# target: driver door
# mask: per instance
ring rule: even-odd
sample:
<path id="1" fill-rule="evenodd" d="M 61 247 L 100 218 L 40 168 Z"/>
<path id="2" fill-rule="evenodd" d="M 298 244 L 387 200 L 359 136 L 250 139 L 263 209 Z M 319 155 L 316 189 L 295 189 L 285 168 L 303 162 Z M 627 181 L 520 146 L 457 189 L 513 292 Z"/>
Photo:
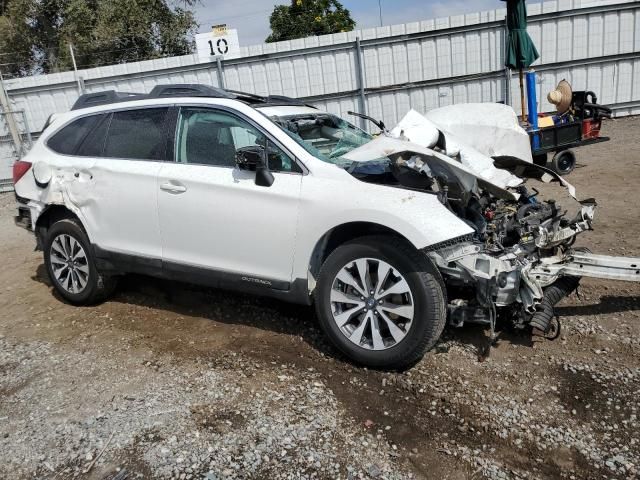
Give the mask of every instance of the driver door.
<path id="1" fill-rule="evenodd" d="M 234 282 L 251 282 L 262 286 L 287 290 L 291 281 L 302 173 L 291 157 L 270 142 L 265 135 L 252 122 L 230 111 L 206 107 L 181 107 L 178 119 L 175 142 L 175 162 L 163 164 L 158 177 L 158 203 L 162 248 L 163 268 L 185 271 L 185 267 L 193 267 L 197 273 L 216 272 Z M 260 144 L 278 153 L 270 155 L 269 166 L 276 180 L 268 187 L 255 185 L 255 172 L 238 169 L 235 162 L 236 149 Z"/>

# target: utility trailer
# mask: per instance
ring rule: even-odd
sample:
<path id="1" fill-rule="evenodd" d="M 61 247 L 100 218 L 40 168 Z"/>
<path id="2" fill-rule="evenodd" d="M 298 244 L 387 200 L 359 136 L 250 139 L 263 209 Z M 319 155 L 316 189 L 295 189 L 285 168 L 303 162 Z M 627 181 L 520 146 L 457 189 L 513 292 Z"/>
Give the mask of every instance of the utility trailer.
<path id="1" fill-rule="evenodd" d="M 555 115 L 558 120 L 553 126 L 527 130 L 530 138 L 533 160 L 537 165 L 545 166 L 549 163 L 549 167 L 560 175 L 568 175 L 575 168 L 576 162 L 575 155 L 571 149 L 608 141 L 609 137 L 600 136 L 601 123 L 604 118 L 610 118 L 612 112 L 610 108 L 597 104 L 597 97 L 593 91 L 576 91 L 572 93 L 571 109 L 561 115 Z M 554 117 L 553 113 L 546 113 L 546 118 Z M 548 153 L 553 153 L 552 159 L 548 161 Z"/>

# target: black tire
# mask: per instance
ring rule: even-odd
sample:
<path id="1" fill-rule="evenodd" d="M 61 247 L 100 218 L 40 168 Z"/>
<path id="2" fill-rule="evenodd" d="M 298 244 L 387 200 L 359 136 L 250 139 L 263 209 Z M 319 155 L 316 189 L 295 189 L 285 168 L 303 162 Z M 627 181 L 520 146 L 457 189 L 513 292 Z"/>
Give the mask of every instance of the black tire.
<path id="1" fill-rule="evenodd" d="M 329 339 L 338 349 L 355 362 L 368 367 L 392 370 L 403 370 L 413 366 L 435 345 L 443 330 L 446 322 L 446 294 L 443 281 L 437 269 L 427 256 L 417 250 L 409 243 L 401 239 L 390 236 L 368 236 L 349 241 L 332 252 L 323 264 L 319 274 L 316 291 L 314 296 L 316 312 L 322 327 Z M 396 344 L 383 350 L 367 349 L 353 343 L 342 332 L 334 320 L 330 298 L 334 280 L 339 271 L 351 261 L 363 257 L 378 259 L 388 263 L 404 277 L 411 290 L 414 305 L 414 317 L 405 337 Z"/>
<path id="2" fill-rule="evenodd" d="M 48 230 L 44 247 L 44 260 L 48 275 L 56 291 L 66 300 L 75 305 L 91 305 L 102 301 L 112 294 L 117 284 L 117 278 L 103 275 L 97 269 L 93 250 L 85 231 L 77 220 L 70 218 L 57 220 Z M 80 244 L 86 256 L 86 265 L 89 271 L 85 287 L 77 293 L 69 292 L 55 276 L 52 264 L 51 254 L 53 241 L 60 235 L 67 235 Z"/>
<path id="3" fill-rule="evenodd" d="M 575 154 L 570 150 L 563 150 L 555 154 L 550 163 L 550 168 L 555 172 L 562 176 L 568 175 L 574 170 L 576 165 L 576 161 Z"/>

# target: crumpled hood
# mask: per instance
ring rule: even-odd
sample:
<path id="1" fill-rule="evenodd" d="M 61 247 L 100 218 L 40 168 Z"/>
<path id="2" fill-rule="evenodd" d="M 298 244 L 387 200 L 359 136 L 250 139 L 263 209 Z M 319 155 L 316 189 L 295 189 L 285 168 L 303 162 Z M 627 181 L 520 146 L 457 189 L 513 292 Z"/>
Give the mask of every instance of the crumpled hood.
<path id="1" fill-rule="evenodd" d="M 456 159 L 479 177 L 501 188 L 514 187 L 522 183 L 522 179 L 506 171 L 495 167 L 491 158 L 470 145 L 465 137 L 464 141 L 459 137 L 448 132 L 438 125 L 414 110 L 410 110 L 396 126 L 390 132 L 392 137 L 408 140 L 427 148 L 433 148 L 438 142 L 442 133 L 445 141 L 440 145 L 448 157 Z"/>
<path id="2" fill-rule="evenodd" d="M 502 168 L 497 168 L 492 157 L 511 158 L 515 162 L 533 167 L 528 135 L 517 123 L 514 110 L 507 106 L 498 104 L 460 104 L 431 111 L 428 118 L 411 109 L 392 130 L 359 147 L 344 155 L 343 158 L 363 163 L 405 152 L 428 156 L 448 165 L 456 174 L 462 185 L 470 191 L 474 191 L 477 184 L 500 197 L 516 199 L 519 195 L 508 190 L 523 183 L 523 179 Z M 575 188 L 559 176 L 542 167 L 534 167 L 543 173 L 542 180 L 548 182 L 555 178 L 566 187 L 575 199 Z M 460 132 L 460 137 L 430 119 L 432 116 L 454 131 Z M 469 117 L 477 117 L 478 126 L 470 122 Z M 460 140 L 463 133 L 465 140 Z"/>
<path id="3" fill-rule="evenodd" d="M 444 133 L 458 139 L 464 139 L 464 143 L 487 157 L 499 157 L 504 156 L 517 158 L 532 164 L 532 157 L 529 134 L 519 125 L 516 113 L 510 106 L 496 103 L 469 103 L 452 105 L 431 110 L 423 116 L 439 127 Z"/>
<path id="4" fill-rule="evenodd" d="M 382 135 L 344 155 L 343 158 L 358 162 L 366 162 L 407 152 L 425 156 L 434 159 L 447 166 L 453 171 L 463 187 L 468 191 L 476 191 L 478 185 L 503 198 L 517 199 L 518 195 L 505 189 L 504 183 L 498 183 L 487 180 L 467 166 L 462 163 L 434 150 L 406 140 Z M 521 179 L 514 177 L 521 183 Z"/>

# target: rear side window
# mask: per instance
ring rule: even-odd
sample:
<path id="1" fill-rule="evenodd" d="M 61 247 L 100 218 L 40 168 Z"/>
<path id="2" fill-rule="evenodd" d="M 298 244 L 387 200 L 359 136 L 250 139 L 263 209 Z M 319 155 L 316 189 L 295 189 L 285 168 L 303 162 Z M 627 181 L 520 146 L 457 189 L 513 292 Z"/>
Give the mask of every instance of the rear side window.
<path id="1" fill-rule="evenodd" d="M 104 145 L 110 122 L 111 116 L 112 115 L 108 114 L 103 116 L 98 123 L 88 135 L 84 138 L 76 152 L 76 155 L 90 157 L 98 157 L 102 155 Z"/>
<path id="2" fill-rule="evenodd" d="M 168 108 L 148 108 L 143 109 L 114 112 L 109 127 L 104 149 L 103 157 L 146 160 L 160 160 L 164 158 L 166 145 L 165 128 L 165 121 L 167 116 Z"/>
<path id="3" fill-rule="evenodd" d="M 99 115 L 93 115 L 79 118 L 63 128 L 52 136 L 47 142 L 48 147 L 59 154 L 74 155 L 78 146 L 104 115 Z"/>

